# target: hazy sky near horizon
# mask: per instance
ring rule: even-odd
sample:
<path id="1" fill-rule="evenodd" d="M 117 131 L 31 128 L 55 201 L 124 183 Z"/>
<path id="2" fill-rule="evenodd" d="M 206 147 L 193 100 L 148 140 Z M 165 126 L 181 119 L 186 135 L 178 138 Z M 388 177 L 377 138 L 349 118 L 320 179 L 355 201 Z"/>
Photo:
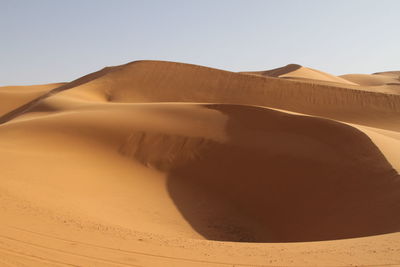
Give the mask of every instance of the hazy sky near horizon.
<path id="1" fill-rule="evenodd" d="M 117 65 L 137 60 L 148 59 L 175 61 L 202 65 L 234 71 L 259 70 L 271 69 L 291 63 L 296 63 L 338 75 L 348 73 L 371 73 L 379 71 L 400 70 L 400 0 L 337 0 L 333 1 L 309 0 L 196 0 L 33 0 L 0 0 L 0 85 L 34 84 L 69 81 L 109 65 Z"/>

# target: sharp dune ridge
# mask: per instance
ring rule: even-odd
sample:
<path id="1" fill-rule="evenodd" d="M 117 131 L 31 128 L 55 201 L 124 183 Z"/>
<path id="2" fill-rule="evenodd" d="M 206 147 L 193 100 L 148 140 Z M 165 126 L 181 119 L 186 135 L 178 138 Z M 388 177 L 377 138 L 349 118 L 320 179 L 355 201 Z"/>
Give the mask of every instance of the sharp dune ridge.
<path id="1" fill-rule="evenodd" d="M 83 97 L 89 100 L 135 103 L 142 102 L 197 102 L 228 103 L 258 105 L 287 110 L 351 122 L 362 123 L 373 127 L 376 123 L 383 124 L 385 128 L 397 130 L 399 126 L 400 96 L 355 89 L 284 80 L 268 77 L 255 77 L 242 74 L 219 70 L 188 64 L 158 61 L 137 61 L 122 66 L 107 68 L 80 78 L 70 83 L 57 88 L 25 105 L 2 116 L 0 122 L 4 122 L 30 110 L 33 106 L 52 95 L 61 93 L 65 95 Z M 192 88 L 189 90 L 179 90 L 186 87 Z M 383 115 L 386 120 L 380 120 Z M 118 83 L 118 87 L 113 86 Z"/>
<path id="2" fill-rule="evenodd" d="M 54 263 L 91 266 L 112 266 L 116 264 L 146 266 L 218 266 L 222 265 L 269 266 L 270 262 L 282 266 L 336 266 L 400 264 L 400 174 L 400 97 L 397 86 L 398 72 L 336 76 L 317 70 L 293 64 L 267 71 L 237 73 L 190 64 L 161 61 L 135 61 L 121 66 L 108 67 L 67 83 L 14 87 L 0 87 L 0 208 L 4 220 L 0 224 L 0 263 L 37 265 Z"/>

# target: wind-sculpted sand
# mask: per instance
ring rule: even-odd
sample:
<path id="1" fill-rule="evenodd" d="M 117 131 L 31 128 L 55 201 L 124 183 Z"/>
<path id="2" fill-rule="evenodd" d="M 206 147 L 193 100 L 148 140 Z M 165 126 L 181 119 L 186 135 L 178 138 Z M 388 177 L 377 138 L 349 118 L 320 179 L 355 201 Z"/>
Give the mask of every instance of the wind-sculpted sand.
<path id="1" fill-rule="evenodd" d="M 236 73 L 188 64 L 158 61 L 138 61 L 123 65 L 106 68 L 71 82 L 38 86 L 0 87 L 0 213 L 0 266 L 322 266 L 400 266 L 400 117 L 399 72 L 387 72 L 368 75 L 356 74 L 336 76 L 294 64 L 268 71 Z"/>

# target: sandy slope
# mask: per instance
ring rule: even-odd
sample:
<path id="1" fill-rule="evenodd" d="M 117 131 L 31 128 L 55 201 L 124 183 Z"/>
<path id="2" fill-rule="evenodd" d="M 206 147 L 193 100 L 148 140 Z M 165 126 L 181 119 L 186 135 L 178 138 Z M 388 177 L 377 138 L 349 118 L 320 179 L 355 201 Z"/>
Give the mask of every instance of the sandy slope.
<path id="1" fill-rule="evenodd" d="M 0 121 L 4 122 L 32 109 L 37 111 L 73 109 L 91 102 L 134 103 L 159 102 L 192 102 L 225 103 L 256 105 L 264 106 L 313 115 L 354 123 L 393 130 L 400 130 L 400 96 L 372 91 L 336 86 L 332 86 L 281 79 L 270 77 L 261 77 L 218 70 L 194 65 L 158 61 L 138 61 L 121 66 L 108 68 L 86 76 L 56 89 L 48 95 L 55 95 L 45 101 L 41 98 L 2 117 Z"/>
<path id="2" fill-rule="evenodd" d="M 270 77 L 289 78 L 287 79 L 298 80 L 321 81 L 337 83 L 348 85 L 358 85 L 350 80 L 329 74 L 315 69 L 309 68 L 296 64 L 290 64 L 283 67 L 278 68 L 270 70 L 263 71 L 249 72 L 244 72 L 244 73 L 257 75 Z"/>
<path id="3" fill-rule="evenodd" d="M 372 74 L 349 74 L 340 76 L 340 77 L 352 82 L 356 83 L 366 88 L 380 92 L 388 93 L 393 94 L 400 94 L 400 72 L 384 72 Z"/>
<path id="4" fill-rule="evenodd" d="M 151 61 L 139 61 L 120 66 L 107 68 L 65 84 L 20 88 L 3 87 L 5 103 L 9 103 L 0 119 L 0 208 L 2 215 L 0 226 L 0 265 L 33 266 L 77 265 L 83 266 L 332 266 L 400 264 L 400 175 L 400 96 L 366 89 L 360 79 L 340 78 L 311 69 L 293 65 L 257 74 L 235 73 L 187 64 Z M 328 83 L 314 83 L 319 79 L 325 79 Z"/>
<path id="5" fill-rule="evenodd" d="M 0 87 L 0 116 L 15 109 L 24 104 L 38 97 L 51 90 L 64 84 L 65 83 L 56 83 L 52 84 L 41 85 L 25 86 L 10 86 Z"/>

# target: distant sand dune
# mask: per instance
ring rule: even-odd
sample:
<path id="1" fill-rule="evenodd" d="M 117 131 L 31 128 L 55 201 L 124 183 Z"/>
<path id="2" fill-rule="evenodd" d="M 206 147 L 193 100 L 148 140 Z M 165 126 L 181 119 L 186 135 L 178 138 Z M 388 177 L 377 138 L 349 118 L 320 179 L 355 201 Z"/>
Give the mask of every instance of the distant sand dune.
<path id="1" fill-rule="evenodd" d="M 310 68 L 304 67 L 300 65 L 296 64 L 290 64 L 283 67 L 265 71 L 257 72 L 245 72 L 243 73 L 272 77 L 286 78 L 296 80 L 296 79 L 305 80 L 310 80 L 330 82 L 337 83 L 352 85 L 356 85 L 358 84 L 345 79 L 317 70 Z"/>
<path id="2" fill-rule="evenodd" d="M 395 83 L 396 79 L 393 78 L 389 76 L 379 75 L 359 74 L 350 74 L 346 75 L 342 75 L 341 77 L 351 81 L 356 82 L 360 85 L 365 86 L 377 86 L 384 85 L 390 83 Z M 400 84 L 400 80 L 396 80 L 399 82 Z"/>
<path id="3" fill-rule="evenodd" d="M 0 265 L 53 266 L 57 264 L 79 266 L 305 266 L 394 265 L 400 262 L 400 160 L 400 96 L 395 92 L 398 71 L 367 75 L 353 74 L 339 77 L 294 64 L 268 71 L 237 73 L 188 64 L 158 61 L 138 61 L 119 66 L 108 67 L 68 83 L 20 87 L 0 87 L 0 210 L 2 214 L 0 225 Z"/>

